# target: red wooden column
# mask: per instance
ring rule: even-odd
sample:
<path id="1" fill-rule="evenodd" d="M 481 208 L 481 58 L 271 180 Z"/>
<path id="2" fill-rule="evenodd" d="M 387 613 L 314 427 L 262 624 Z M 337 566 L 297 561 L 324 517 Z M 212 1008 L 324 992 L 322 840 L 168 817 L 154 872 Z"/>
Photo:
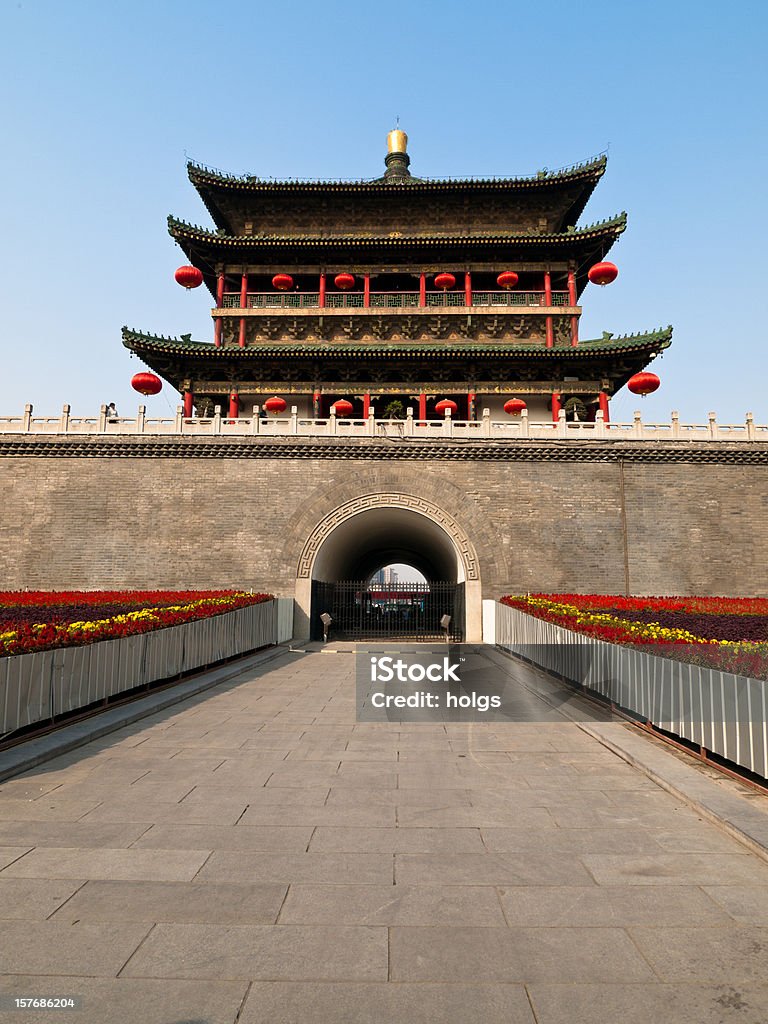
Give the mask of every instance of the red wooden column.
<path id="1" fill-rule="evenodd" d="M 472 307 L 472 293 L 471 272 L 467 271 L 465 274 L 465 306 Z"/>
<path id="2" fill-rule="evenodd" d="M 370 308 L 370 274 L 366 273 L 364 276 L 364 308 Z"/>
<path id="3" fill-rule="evenodd" d="M 321 272 L 319 279 L 319 307 L 324 308 L 326 304 L 326 276 L 324 272 Z"/>
<path id="4" fill-rule="evenodd" d="M 426 275 L 423 271 L 420 275 L 419 292 L 419 307 L 426 307 Z"/>
<path id="5" fill-rule="evenodd" d="M 559 391 L 552 394 L 552 416 L 553 422 L 557 423 L 559 419 L 559 414 L 561 410 L 560 395 Z"/>
<path id="6" fill-rule="evenodd" d="M 370 393 L 365 393 L 363 396 L 363 418 L 366 419 L 368 418 L 370 410 L 370 401 L 371 397 Z"/>
<path id="7" fill-rule="evenodd" d="M 225 284 L 225 275 L 222 270 L 218 275 L 217 279 L 216 302 L 217 308 L 223 308 L 223 299 Z M 214 342 L 216 347 L 220 347 L 222 342 L 222 331 L 223 325 L 221 317 L 216 317 L 214 325 Z"/>
<path id="8" fill-rule="evenodd" d="M 546 340 L 546 347 L 551 349 L 554 345 L 554 338 L 553 317 L 549 315 L 545 318 Z M 544 277 L 545 307 L 552 307 L 552 299 L 551 276 L 550 271 L 546 271 Z"/>
<path id="9" fill-rule="evenodd" d="M 183 403 L 183 413 L 185 418 L 192 418 L 193 414 L 193 392 L 189 390 L 184 392 Z"/>
<path id="10" fill-rule="evenodd" d="M 243 272 L 241 278 L 240 306 L 241 310 L 247 308 L 248 276 L 248 272 Z M 240 348 L 245 348 L 246 332 L 246 317 L 241 317 L 240 319 L 238 343 Z"/>
<path id="11" fill-rule="evenodd" d="M 470 390 L 467 395 L 467 420 L 472 422 L 475 418 L 475 403 L 476 395 L 474 391 Z"/>
<path id="12" fill-rule="evenodd" d="M 568 282 L 569 306 L 577 306 L 575 274 L 571 268 L 568 272 Z M 578 345 L 578 316 L 571 316 L 571 345 L 574 347 Z"/>
<path id="13" fill-rule="evenodd" d="M 238 418 L 240 409 L 239 395 L 236 391 L 232 391 L 229 396 L 229 418 L 233 420 Z"/>
<path id="14" fill-rule="evenodd" d="M 313 418 L 317 419 L 321 418 L 322 410 L 322 400 L 321 391 L 315 390 L 313 394 Z"/>
<path id="15" fill-rule="evenodd" d="M 599 408 L 603 414 L 603 422 L 608 423 L 610 418 L 609 409 L 609 400 L 607 394 L 601 390 L 598 397 L 599 399 Z"/>
<path id="16" fill-rule="evenodd" d="M 577 301 L 576 290 L 575 273 L 573 269 L 569 269 L 568 274 L 568 284 L 569 306 L 577 306 Z"/>
<path id="17" fill-rule="evenodd" d="M 420 393 L 419 398 L 419 414 L 418 418 L 423 421 L 427 419 L 427 397 L 425 393 Z"/>

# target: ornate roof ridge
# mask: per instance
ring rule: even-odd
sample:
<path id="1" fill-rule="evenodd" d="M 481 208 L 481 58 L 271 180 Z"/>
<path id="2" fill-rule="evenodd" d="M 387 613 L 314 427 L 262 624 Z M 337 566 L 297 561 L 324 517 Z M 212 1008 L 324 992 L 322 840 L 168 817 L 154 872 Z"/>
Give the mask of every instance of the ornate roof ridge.
<path id="1" fill-rule="evenodd" d="M 271 244 L 282 243 L 294 245 L 302 241 L 352 244 L 362 242 L 371 242 L 401 245 L 413 242 L 470 240 L 493 241 L 523 240 L 532 241 L 556 241 L 581 238 L 615 228 L 622 232 L 626 227 L 627 213 L 623 211 L 613 217 L 581 227 L 575 227 L 567 231 L 537 234 L 533 233 L 497 233 L 475 232 L 471 234 L 405 235 L 393 238 L 389 235 L 307 235 L 296 236 L 267 234 L 247 235 L 230 235 L 220 230 L 212 230 L 169 215 L 167 220 L 169 233 L 173 236 L 175 231 L 194 234 L 206 240 L 241 244 L 266 243 Z"/>
<path id="2" fill-rule="evenodd" d="M 473 185 L 536 185 L 594 174 L 599 177 L 603 174 L 607 163 L 607 155 L 603 153 L 589 159 L 551 171 L 546 167 L 531 174 L 514 176 L 481 176 L 436 178 L 414 177 L 387 179 L 380 177 L 365 179 L 321 179 L 299 178 L 279 179 L 248 174 L 236 175 L 189 159 L 187 163 L 188 177 L 194 184 L 204 180 L 225 186 L 245 186 L 257 189 L 348 188 L 384 188 L 389 191 L 395 188 L 412 189 L 420 186 L 433 187 Z"/>

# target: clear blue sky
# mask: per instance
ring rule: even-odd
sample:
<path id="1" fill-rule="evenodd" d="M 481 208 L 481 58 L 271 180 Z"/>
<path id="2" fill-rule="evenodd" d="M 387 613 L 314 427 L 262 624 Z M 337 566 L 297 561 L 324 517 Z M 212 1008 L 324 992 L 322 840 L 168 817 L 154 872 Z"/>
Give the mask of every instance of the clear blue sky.
<path id="1" fill-rule="evenodd" d="M 674 346 L 651 367 L 663 378 L 659 393 L 643 401 L 623 391 L 613 402 L 613 418 L 626 418 L 641 405 L 647 419 L 667 419 L 672 408 L 692 422 L 715 410 L 723 421 L 740 421 L 747 410 L 768 423 L 766 356 L 766 59 L 768 16 L 765 3 L 666 2 L 479 4 L 449 1 L 398 5 L 296 2 L 243 4 L 135 0 L 128 5 L 67 0 L 4 2 L 0 6 L 0 87 L 3 100 L 2 220 L 3 370 L 0 379 L 0 414 L 18 413 L 29 400 L 39 414 L 54 414 L 68 401 L 76 415 L 94 414 L 101 402 L 114 401 L 124 414 L 140 402 L 128 382 L 141 365 L 120 344 L 120 325 L 211 341 L 210 297 L 201 290 L 186 294 L 172 279 L 184 257 L 165 231 L 167 213 L 209 226 L 208 214 L 186 178 L 185 155 L 228 171 L 279 177 L 375 177 L 382 173 L 386 134 L 398 114 L 409 135 L 413 173 L 426 176 L 526 174 L 583 160 L 609 147 L 609 166 L 581 221 L 591 222 L 627 209 L 630 226 L 610 254 L 621 270 L 617 283 L 585 294 L 582 337 L 638 331 L 673 323 Z M 146 401 L 151 414 L 163 415 L 179 398 L 168 390 Z"/>

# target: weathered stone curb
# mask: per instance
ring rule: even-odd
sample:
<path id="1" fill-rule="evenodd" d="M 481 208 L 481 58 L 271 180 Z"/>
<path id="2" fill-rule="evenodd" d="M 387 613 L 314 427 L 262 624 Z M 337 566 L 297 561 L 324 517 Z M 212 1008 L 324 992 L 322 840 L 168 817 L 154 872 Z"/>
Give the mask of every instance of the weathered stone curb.
<path id="1" fill-rule="evenodd" d="M 754 800 L 762 802 L 760 808 L 753 806 L 748 798 L 724 789 L 723 784 L 704 775 L 697 767 L 683 763 L 673 754 L 658 748 L 650 737 L 645 737 L 632 726 L 618 723 L 599 724 L 578 722 L 578 727 L 634 767 L 640 770 L 659 786 L 679 799 L 706 819 L 714 823 L 762 858 L 768 861 L 768 798 L 757 793 Z"/>

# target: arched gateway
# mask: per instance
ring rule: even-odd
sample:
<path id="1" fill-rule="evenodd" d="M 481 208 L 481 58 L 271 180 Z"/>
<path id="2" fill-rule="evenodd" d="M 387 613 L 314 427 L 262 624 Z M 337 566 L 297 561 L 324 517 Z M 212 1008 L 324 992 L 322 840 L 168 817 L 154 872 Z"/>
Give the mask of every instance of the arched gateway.
<path id="1" fill-rule="evenodd" d="M 368 493 L 342 504 L 318 522 L 305 543 L 297 567 L 296 598 L 302 635 L 316 637 L 321 631 L 319 615 L 327 610 L 333 617 L 337 636 L 355 639 L 395 636 L 399 639 L 428 639 L 441 635 L 440 619 L 447 614 L 451 617 L 450 636 L 476 643 L 481 639 L 481 589 L 476 551 L 467 534 L 451 515 L 431 501 L 412 494 L 393 493 Z M 380 566 L 399 561 L 413 566 L 425 576 L 429 585 L 410 584 L 387 587 L 387 602 L 367 586 L 372 575 Z"/>

